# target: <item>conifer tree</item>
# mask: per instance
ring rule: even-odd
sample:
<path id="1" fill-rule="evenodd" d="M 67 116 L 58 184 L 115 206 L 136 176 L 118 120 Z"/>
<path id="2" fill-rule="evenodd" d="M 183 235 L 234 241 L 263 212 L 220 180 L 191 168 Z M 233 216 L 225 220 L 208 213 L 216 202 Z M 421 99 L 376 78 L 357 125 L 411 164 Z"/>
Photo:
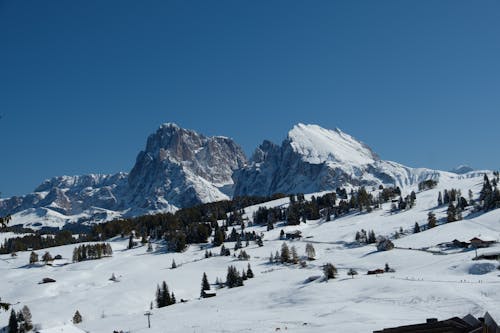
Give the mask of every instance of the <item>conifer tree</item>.
<path id="1" fill-rule="evenodd" d="M 253 278 L 254 276 L 254 274 L 251 268 L 250 263 L 248 265 L 246 274 L 248 278 Z"/>
<path id="2" fill-rule="evenodd" d="M 149 253 L 153 251 L 153 249 L 151 241 L 148 241 L 147 246 L 147 252 Z"/>
<path id="3" fill-rule="evenodd" d="M 170 304 L 167 305 L 172 305 L 176 303 L 176 298 L 174 292 L 172 292 L 171 295 L 170 300 Z"/>
<path id="4" fill-rule="evenodd" d="M 269 263 L 274 263 L 274 257 L 272 251 L 269 258 Z"/>
<path id="5" fill-rule="evenodd" d="M 171 304 L 171 298 L 168 286 L 165 281 L 162 282 L 161 297 L 163 306 L 167 306 Z"/>
<path id="6" fill-rule="evenodd" d="M 128 249 L 132 249 L 133 247 L 133 237 L 132 233 L 129 237 Z"/>
<path id="7" fill-rule="evenodd" d="M 30 331 L 33 327 L 32 320 L 32 316 L 29 308 L 25 304 L 21 310 L 21 313 L 24 319 L 23 328 L 25 332 Z"/>
<path id="8" fill-rule="evenodd" d="M 315 250 L 312 244 L 311 243 L 307 243 L 305 249 L 308 260 L 314 260 L 316 255 L 315 252 Z M 359 232 L 356 233 L 357 237 L 358 239 L 359 237 Z"/>
<path id="9" fill-rule="evenodd" d="M 30 255 L 29 263 L 32 264 L 33 264 L 39 261 L 39 258 L 37 253 L 33 251 L 32 251 Z"/>
<path id="10" fill-rule="evenodd" d="M 161 290 L 159 285 L 157 285 L 156 298 L 155 297 L 157 308 L 160 308 L 164 306 Z"/>
<path id="11" fill-rule="evenodd" d="M 456 208 L 453 204 L 453 202 L 449 202 L 449 204 L 447 212 L 447 222 L 452 222 L 457 221 L 457 212 Z"/>
<path id="12" fill-rule="evenodd" d="M 11 313 L 9 318 L 8 333 L 19 333 L 19 329 L 18 320 L 15 312 L 13 308 L 11 311 Z"/>
<path id="13" fill-rule="evenodd" d="M 177 268 L 177 267 L 176 263 L 174 259 L 172 259 L 171 269 L 173 269 Z"/>
<path id="14" fill-rule="evenodd" d="M 206 296 L 205 291 L 210 290 L 210 285 L 208 281 L 206 273 L 204 271 L 202 279 L 201 294 L 200 296 L 203 298 Z"/>
<path id="15" fill-rule="evenodd" d="M 281 248 L 281 252 L 280 257 L 281 263 L 288 263 L 290 260 L 290 251 L 286 243 L 283 243 Z"/>
<path id="16" fill-rule="evenodd" d="M 292 246 L 291 249 L 291 263 L 296 264 L 297 264 L 299 260 L 297 252 L 295 246 Z"/>
<path id="17" fill-rule="evenodd" d="M 420 231 L 420 227 L 418 223 L 416 221 L 414 227 L 413 232 L 415 233 L 419 233 Z"/>
<path id="18" fill-rule="evenodd" d="M 354 277 L 354 276 L 358 274 L 358 272 L 352 268 L 350 269 L 349 270 L 347 274 L 351 276 L 353 279 Z"/>
<path id="19" fill-rule="evenodd" d="M 82 321 L 82 317 L 78 310 L 77 310 L 74 315 L 73 318 L 73 323 L 76 324 L 81 323 Z"/>
<path id="20" fill-rule="evenodd" d="M 47 250 L 42 257 L 42 261 L 46 264 L 54 259 L 52 257 L 51 255 Z"/>
<path id="21" fill-rule="evenodd" d="M 438 193 L 438 200 L 437 198 L 438 203 L 438 207 L 439 206 L 443 205 L 443 201 L 441 191 Z"/>
<path id="22" fill-rule="evenodd" d="M 334 279 L 337 273 L 337 270 L 333 264 L 329 263 L 328 263 L 323 266 L 323 270 L 326 280 L 333 279 Z"/>
<path id="23" fill-rule="evenodd" d="M 435 227 L 437 222 L 435 214 L 433 212 L 429 212 L 428 215 L 428 228 L 433 228 Z"/>

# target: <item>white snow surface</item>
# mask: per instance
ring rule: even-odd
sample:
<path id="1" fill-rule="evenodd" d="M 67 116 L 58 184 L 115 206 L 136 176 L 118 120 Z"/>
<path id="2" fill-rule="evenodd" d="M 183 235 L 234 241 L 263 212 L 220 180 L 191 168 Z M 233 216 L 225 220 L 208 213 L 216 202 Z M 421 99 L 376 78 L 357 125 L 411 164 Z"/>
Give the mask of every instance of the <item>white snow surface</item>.
<path id="1" fill-rule="evenodd" d="M 339 129 L 331 130 L 323 128 L 317 125 L 307 125 L 299 123 L 288 133 L 288 137 L 291 141 L 291 145 L 295 151 L 303 156 L 304 161 L 315 164 L 319 164 L 325 162 L 332 162 L 363 165 L 372 163 L 379 158 L 365 145 Z"/>
<path id="2" fill-rule="evenodd" d="M 438 190 L 458 188 L 465 195 L 470 188 L 477 199 L 482 183 L 482 174 L 471 175 L 462 177 L 442 177 L 437 188 L 417 193 L 416 206 L 410 210 L 394 214 L 390 214 L 390 203 L 370 213 L 353 213 L 331 221 L 313 220 L 299 226 L 284 226 L 280 224 L 269 232 L 262 226 L 247 226 L 246 231 L 264 232 L 264 247 L 259 247 L 252 242 L 245 250 L 251 257 L 249 261 L 240 261 L 233 257 L 218 257 L 220 248 L 213 248 L 208 244 L 191 245 L 184 253 L 166 253 L 161 242 L 153 253 L 147 253 L 145 246 L 127 250 L 128 239 L 110 239 L 114 252 L 113 257 L 70 264 L 73 245 L 47 249 L 53 255 L 60 254 L 65 258 L 51 266 L 27 266 L 29 252 L 18 252 L 17 259 L 6 255 L 0 256 L 0 273 L 3 279 L 0 289 L 2 301 L 13 303 L 16 310 L 28 304 L 36 324 L 46 333 L 101 332 L 123 331 L 128 332 L 274 332 L 279 328 L 281 332 L 370 332 L 383 328 L 425 322 L 426 318 L 444 319 L 471 314 L 481 317 L 487 311 L 500 322 L 500 273 L 497 260 L 472 260 L 476 254 L 471 250 L 446 250 L 437 245 L 455 239 L 466 240 L 479 236 L 500 240 L 500 209 L 479 215 L 464 211 L 464 220 L 440 225 L 435 228 L 415 234 L 410 232 L 416 222 L 423 226 L 431 210 L 441 222 L 446 214 L 446 207 L 436 207 Z M 268 263 L 269 254 L 278 251 L 284 242 L 278 238 L 281 230 L 289 231 L 300 229 L 303 235 L 301 240 L 287 241 L 289 246 L 295 246 L 300 256 L 304 255 L 306 242 L 311 242 L 316 250 L 316 261 L 307 261 L 307 267 Z M 244 287 L 216 289 L 217 297 L 199 300 L 202 273 L 206 272 L 213 289 L 216 278 L 225 279 L 228 265 L 235 265 L 239 271 L 246 269 L 249 262 L 256 277 L 245 281 Z M 374 230 L 377 235 L 391 236 L 402 227 L 406 235 L 394 240 L 396 249 L 378 253 L 374 245 L 359 246 L 353 243 L 355 232 L 362 229 Z M 154 298 L 156 288 L 164 279 L 179 302 L 182 298 L 189 302 L 152 310 L 151 329 L 147 329 L 147 319 L 144 315 Z M 338 268 L 338 278 L 325 282 L 320 279 L 306 282 L 310 277 L 322 275 L 322 264 L 332 262 Z M 396 272 L 377 275 L 365 275 L 368 270 L 384 267 L 387 262 Z M 83 315 L 83 322 L 75 326 L 69 322 L 77 309 Z M 288 204 L 288 199 L 284 198 L 259 205 L 268 207 Z M 490 248 L 478 249 L 478 254 L 500 252 L 499 243 Z M 9 313 L 3 312 L 0 316 L 0 326 L 7 326 Z M 58 281 L 48 284 L 37 284 L 46 276 Z M 257 206 L 245 208 L 246 216 L 250 219 Z M 211 250 L 216 256 L 204 259 L 205 248 Z M 352 267 L 360 274 L 352 278 L 346 274 Z M 169 269 L 174 258 L 179 268 Z M 114 273 L 120 282 L 107 280 Z M 232 253 L 234 243 L 225 243 Z"/>

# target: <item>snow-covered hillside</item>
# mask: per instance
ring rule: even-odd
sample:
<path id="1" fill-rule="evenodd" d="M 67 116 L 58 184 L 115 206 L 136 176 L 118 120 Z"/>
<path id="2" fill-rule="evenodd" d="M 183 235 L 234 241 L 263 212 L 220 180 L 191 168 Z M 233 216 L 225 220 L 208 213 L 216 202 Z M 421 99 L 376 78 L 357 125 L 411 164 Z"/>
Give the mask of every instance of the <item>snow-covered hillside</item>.
<path id="1" fill-rule="evenodd" d="M 490 260 L 473 261 L 474 250 L 447 249 L 436 245 L 456 239 L 466 241 L 476 236 L 500 240 L 500 209 L 483 214 L 464 213 L 465 220 L 446 224 L 415 234 L 411 232 L 415 222 L 424 225 L 431 210 L 442 220 L 446 207 L 436 207 L 438 192 L 452 188 L 460 189 L 465 194 L 470 188 L 477 199 L 483 180 L 481 173 L 470 174 L 441 177 L 437 188 L 417 193 L 416 207 L 399 213 L 390 213 L 390 203 L 370 213 L 353 213 L 331 221 L 313 220 L 295 227 L 279 225 L 273 230 L 267 232 L 265 227 L 249 226 L 245 230 L 264 234 L 264 247 L 259 247 L 252 242 L 244 249 L 251 257 L 249 261 L 240 261 L 233 257 L 218 256 L 219 249 L 207 244 L 191 245 L 184 253 L 165 253 L 161 243 L 151 254 L 143 247 L 127 250 L 128 239 L 114 239 L 110 241 L 114 251 L 113 257 L 70 264 L 74 245 L 48 249 L 52 255 L 61 254 L 64 259 L 54 262 L 53 266 L 28 267 L 29 252 L 19 253 L 15 259 L 5 255 L 0 257 L 0 273 L 4 279 L 0 289 L 1 300 L 16 304 L 16 310 L 27 304 L 33 313 L 33 321 L 51 332 L 75 332 L 70 320 L 77 309 L 83 315 L 83 322 L 76 326 L 86 332 L 128 331 L 133 332 L 267 332 L 281 331 L 300 332 L 369 332 L 386 327 L 423 322 L 432 316 L 441 319 L 469 314 L 482 315 L 487 311 L 500 321 L 500 271 L 496 269 L 498 262 Z M 316 251 L 316 260 L 307 262 L 307 267 L 268 263 L 269 255 L 280 249 L 284 241 L 279 239 L 281 228 L 286 231 L 301 230 L 304 238 L 287 242 L 289 246 L 295 246 L 299 255 L 304 256 L 306 243 L 312 243 Z M 228 265 L 235 265 L 239 271 L 247 268 L 249 262 L 256 277 L 246 281 L 243 287 L 218 289 L 215 298 L 199 299 L 202 275 L 205 271 L 212 285 L 217 278 L 225 280 Z M 374 230 L 376 234 L 390 237 L 402 228 L 406 234 L 394 241 L 396 249 L 379 253 L 373 245 L 360 246 L 353 243 L 355 233 L 361 229 Z M 157 285 L 165 280 L 179 301 L 184 298 L 187 302 L 152 310 L 151 329 L 147 329 L 147 319 L 144 315 L 154 298 Z M 322 265 L 329 262 L 338 268 L 338 277 L 327 282 L 311 277 L 322 276 Z M 244 209 L 248 218 L 261 206 L 287 206 L 288 199 L 284 198 Z M 377 275 L 366 275 L 366 271 L 384 267 L 387 262 L 396 272 Z M 478 250 L 478 254 L 500 252 L 498 242 L 494 247 Z M 46 276 L 58 281 L 48 284 L 37 284 Z M 7 325 L 9 313 L 1 313 L 0 324 Z M 346 274 L 351 267 L 360 274 L 352 278 Z M 204 259 L 205 249 L 211 250 L 216 256 Z M 120 282 L 108 280 L 114 272 Z M 409 187 L 402 191 L 404 195 L 417 188 Z M 170 268 L 173 258 L 178 266 L 175 270 Z M 226 247 L 233 249 L 234 243 L 225 243 Z"/>

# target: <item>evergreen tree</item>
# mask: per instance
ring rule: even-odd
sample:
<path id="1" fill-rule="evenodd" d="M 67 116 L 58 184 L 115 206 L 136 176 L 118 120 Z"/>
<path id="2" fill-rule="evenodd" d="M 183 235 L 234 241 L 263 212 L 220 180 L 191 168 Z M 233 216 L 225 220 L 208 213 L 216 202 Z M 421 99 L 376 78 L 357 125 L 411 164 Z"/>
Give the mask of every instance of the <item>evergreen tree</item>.
<path id="1" fill-rule="evenodd" d="M 54 259 L 52 257 L 51 255 L 47 250 L 42 257 L 42 261 L 46 264 Z"/>
<path id="2" fill-rule="evenodd" d="M 148 241 L 147 246 L 147 252 L 149 253 L 153 251 L 153 249 L 151 241 Z"/>
<path id="3" fill-rule="evenodd" d="M 457 221 L 457 210 L 455 206 L 454 206 L 452 202 L 449 202 L 449 204 L 447 212 L 447 222 L 452 222 Z"/>
<path id="4" fill-rule="evenodd" d="M 440 191 L 438 195 L 438 206 L 439 206 L 443 205 L 443 201 L 441 191 Z"/>
<path id="5" fill-rule="evenodd" d="M 433 228 L 435 227 L 437 222 L 435 214 L 433 212 L 429 212 L 428 215 L 428 220 L 427 218 L 428 224 L 428 228 Z"/>
<path id="6" fill-rule="evenodd" d="M 248 265 L 246 274 L 248 278 L 253 278 L 254 276 L 254 274 L 251 268 L 250 263 Z"/>
<path id="7" fill-rule="evenodd" d="M 314 260 L 316 255 L 315 252 L 315 250 L 312 244 L 311 243 L 307 243 L 305 249 L 308 260 Z M 359 232 L 356 233 L 357 237 L 359 238 Z"/>
<path id="8" fill-rule="evenodd" d="M 281 248 L 281 252 L 280 257 L 281 263 L 288 263 L 290 260 L 290 251 L 286 243 L 283 243 Z"/>
<path id="9" fill-rule="evenodd" d="M 25 304 L 21 310 L 21 313 L 23 317 L 24 321 L 23 326 L 25 332 L 30 331 L 33 327 L 32 320 L 32 316 L 29 308 L 28 308 Z"/>
<path id="10" fill-rule="evenodd" d="M 295 246 L 292 246 L 291 249 L 291 263 L 296 264 L 300 261 L 299 260 L 297 252 Z"/>
<path id="11" fill-rule="evenodd" d="M 32 251 L 30 255 L 30 257 L 29 261 L 30 265 L 35 263 L 39 261 L 39 258 L 37 253 L 33 251 Z"/>
<path id="12" fill-rule="evenodd" d="M 420 231 L 420 227 L 418 223 L 416 221 L 415 223 L 413 232 L 415 233 L 419 233 Z"/>
<path id="13" fill-rule="evenodd" d="M 13 308 L 11 311 L 11 313 L 9 318 L 8 333 L 19 333 L 19 329 L 18 320 L 15 312 Z"/>
<path id="14" fill-rule="evenodd" d="M 325 275 L 326 280 L 333 279 L 334 279 L 337 273 L 337 269 L 336 268 L 333 264 L 329 263 L 328 263 L 323 266 L 324 277 Z"/>
<path id="15" fill-rule="evenodd" d="M 82 317 L 78 310 L 77 310 L 74 315 L 73 318 L 73 323 L 76 324 L 81 323 L 82 321 Z"/>
<path id="16" fill-rule="evenodd" d="M 353 278 L 355 277 L 353 276 L 358 274 L 358 273 L 357 271 L 352 268 L 350 269 L 349 270 L 347 274 L 351 276 Z"/>
<path id="17" fill-rule="evenodd" d="M 167 306 L 172 304 L 171 302 L 171 298 L 168 286 L 164 280 L 162 283 L 161 294 L 161 298 L 163 306 Z"/>
<path id="18" fill-rule="evenodd" d="M 245 270 L 243 270 L 241 274 L 242 280 L 245 281 L 247 280 L 247 276 Z"/>
<path id="19" fill-rule="evenodd" d="M 241 286 L 243 286 L 243 280 L 240 275 L 236 268 L 233 266 L 229 266 L 226 278 L 226 285 L 230 288 Z"/>
<path id="20" fill-rule="evenodd" d="M 161 290 L 159 285 L 157 285 L 156 297 L 155 297 L 157 308 L 160 308 L 164 306 Z"/>
<path id="21" fill-rule="evenodd" d="M 167 305 L 170 305 L 176 304 L 176 298 L 174 292 L 172 292 L 171 295 L 170 300 L 170 304 Z"/>
<path id="22" fill-rule="evenodd" d="M 373 230 L 371 230 L 368 234 L 368 243 L 371 244 L 376 243 L 376 236 Z"/>
<path id="23" fill-rule="evenodd" d="M 133 235 L 131 234 L 129 237 L 128 249 L 132 249 L 134 245 L 133 239 Z"/>
<path id="24" fill-rule="evenodd" d="M 171 269 L 173 269 L 177 268 L 177 267 L 176 263 L 174 259 L 172 259 Z"/>
<path id="25" fill-rule="evenodd" d="M 210 285 L 208 281 L 206 273 L 204 271 L 202 279 L 201 294 L 200 296 L 203 297 L 201 298 L 205 297 L 205 291 L 210 290 Z"/>
<path id="26" fill-rule="evenodd" d="M 274 263 L 274 259 L 275 260 L 272 251 L 269 258 L 269 263 Z"/>

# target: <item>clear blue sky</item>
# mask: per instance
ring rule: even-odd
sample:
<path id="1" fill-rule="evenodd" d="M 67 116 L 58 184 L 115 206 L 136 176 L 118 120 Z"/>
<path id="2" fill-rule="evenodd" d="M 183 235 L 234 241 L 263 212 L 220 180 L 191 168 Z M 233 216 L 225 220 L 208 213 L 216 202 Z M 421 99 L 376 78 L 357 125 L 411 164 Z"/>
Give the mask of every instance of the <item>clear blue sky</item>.
<path id="1" fill-rule="evenodd" d="M 0 0 L 0 189 L 3 197 L 28 193 L 46 178 L 63 174 L 110 173 L 130 170 L 148 135 L 164 122 L 173 122 L 208 135 L 224 135 L 234 138 L 249 154 L 264 138 L 279 143 L 295 122 L 315 123 L 328 128 L 338 127 L 370 145 L 381 157 L 408 165 L 445 169 L 464 163 L 480 168 L 499 169 L 500 115 L 500 4 L 498 0 L 470 1 L 449 0 L 381 1 L 184 1 L 128 1 L 124 0 L 40 1 Z"/>

